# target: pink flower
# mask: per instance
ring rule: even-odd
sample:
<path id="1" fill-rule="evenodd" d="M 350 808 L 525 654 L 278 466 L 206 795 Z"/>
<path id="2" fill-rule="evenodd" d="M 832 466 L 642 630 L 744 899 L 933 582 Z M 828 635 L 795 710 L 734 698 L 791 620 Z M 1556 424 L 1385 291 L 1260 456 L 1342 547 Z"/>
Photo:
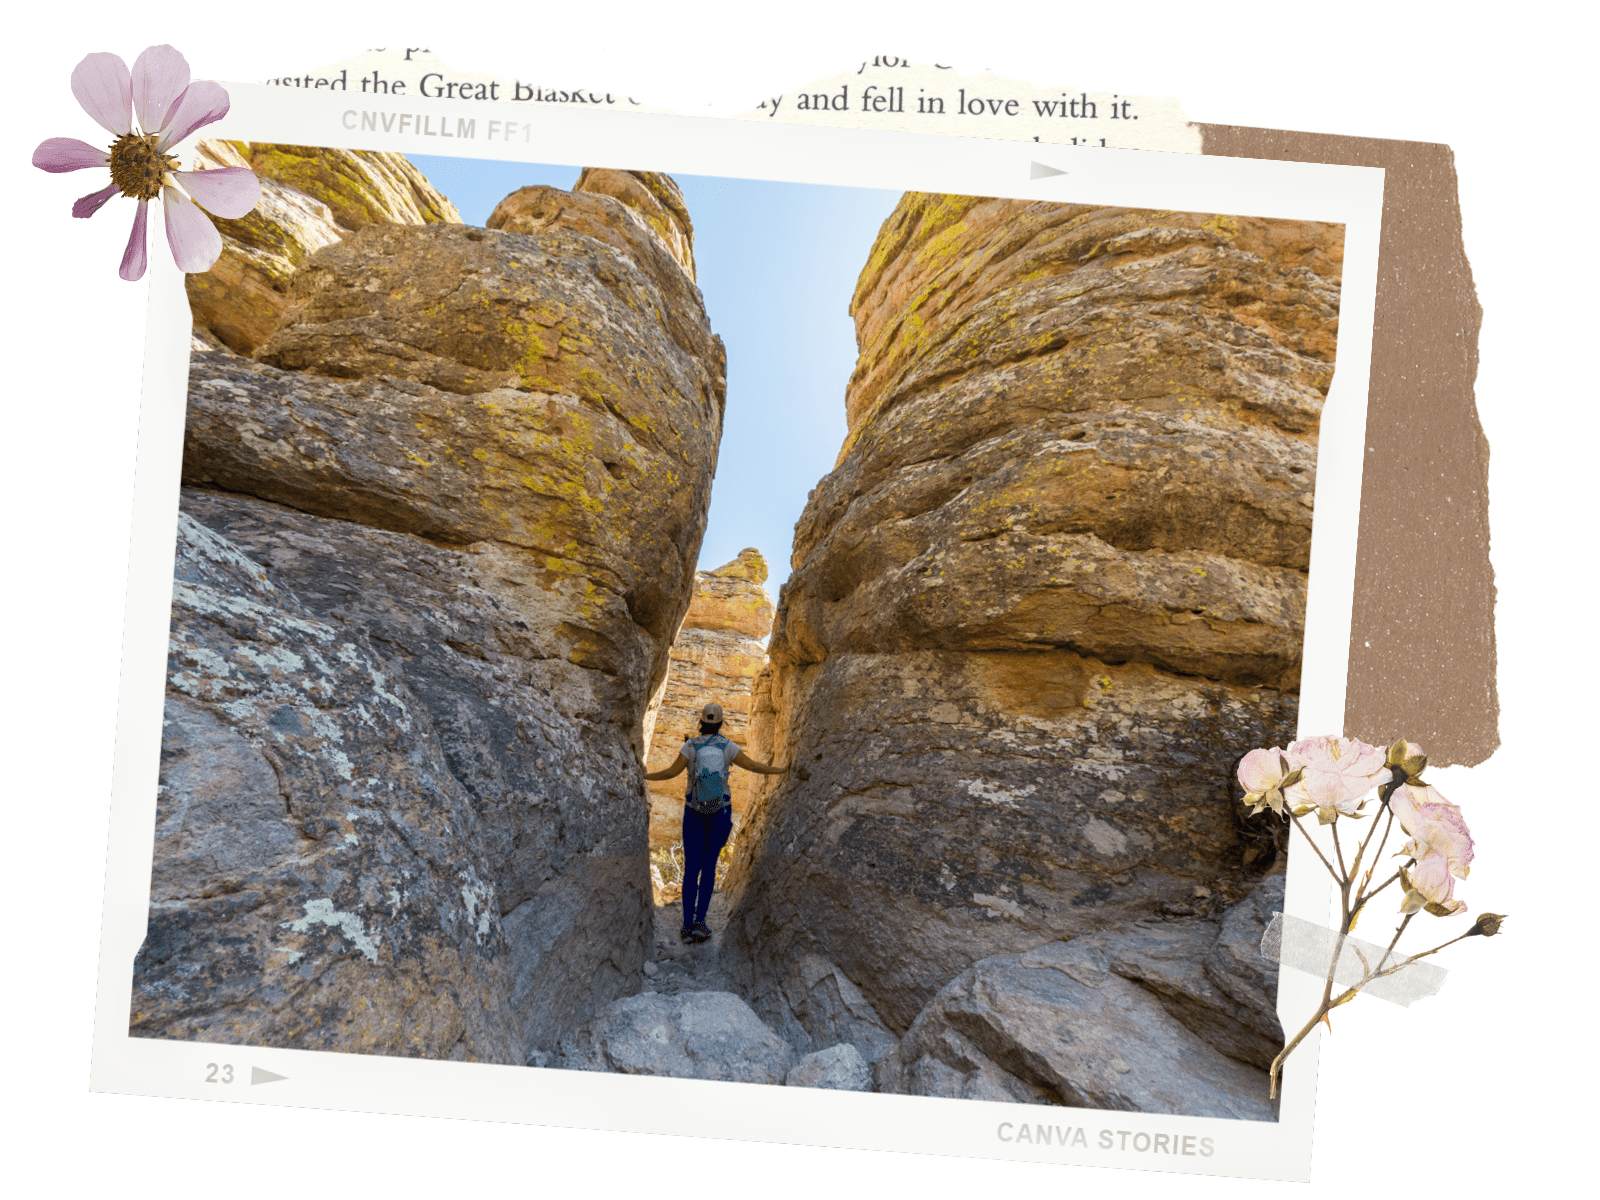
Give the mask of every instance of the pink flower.
<path id="1" fill-rule="evenodd" d="M 1460 810 L 1429 785 L 1406 784 L 1396 789 L 1390 798 L 1390 807 L 1410 838 L 1400 852 L 1416 860 L 1416 866 L 1401 879 L 1407 888 L 1401 910 L 1409 913 L 1424 908 L 1435 915 L 1447 915 L 1464 910 L 1467 904 L 1453 898 L 1454 879 L 1467 879 L 1474 852 L 1473 842 Z"/>
<path id="2" fill-rule="evenodd" d="M 1274 748 L 1252 750 L 1244 756 L 1237 769 L 1237 777 L 1247 793 L 1243 802 L 1252 806 L 1252 816 L 1268 806 L 1282 816 L 1285 801 L 1284 790 L 1298 779 L 1299 775 L 1287 761 L 1282 750 Z"/>
<path id="3" fill-rule="evenodd" d="M 72 74 L 72 90 L 86 112 L 117 138 L 105 152 L 75 138 L 47 138 L 34 152 L 32 164 L 53 174 L 93 167 L 110 167 L 111 186 L 78 199 L 71 212 L 74 217 L 89 218 L 117 193 L 138 200 L 132 231 L 118 274 L 127 281 L 141 278 L 147 267 L 147 204 L 158 197 L 162 200 L 168 242 L 179 269 L 189 273 L 209 270 L 222 251 L 221 236 L 201 208 L 224 218 L 241 218 L 260 201 L 260 183 L 248 168 L 225 168 L 202 172 L 179 172 L 177 158 L 166 151 L 196 130 L 225 116 L 230 105 L 226 91 L 213 81 L 190 82 L 189 67 L 181 54 L 168 44 L 146 48 L 130 72 L 120 57 L 107 53 L 89 54 Z"/>
<path id="4" fill-rule="evenodd" d="M 1312 737 L 1290 745 L 1286 755 L 1289 764 L 1303 772 L 1298 782 L 1286 794 L 1297 816 L 1315 809 L 1320 823 L 1329 825 L 1340 816 L 1359 817 L 1363 798 L 1375 788 L 1391 781 L 1392 773 L 1385 764 L 1385 751 L 1356 740 L 1333 737 Z"/>

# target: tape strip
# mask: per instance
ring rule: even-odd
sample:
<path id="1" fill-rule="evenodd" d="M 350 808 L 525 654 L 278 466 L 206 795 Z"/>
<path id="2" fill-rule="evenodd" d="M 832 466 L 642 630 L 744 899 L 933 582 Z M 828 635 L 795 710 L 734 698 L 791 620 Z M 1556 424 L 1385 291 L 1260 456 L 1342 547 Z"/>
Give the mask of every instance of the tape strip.
<path id="1" fill-rule="evenodd" d="M 1385 960 L 1386 948 L 1347 936 L 1334 971 L 1334 984 L 1344 988 L 1356 986 L 1383 962 L 1385 971 L 1400 964 L 1401 969 L 1370 981 L 1360 988 L 1362 992 L 1403 1006 L 1438 993 L 1448 972 L 1429 961 L 1416 961 L 1392 951 Z M 1265 929 L 1259 950 L 1263 957 L 1326 980 L 1340 936 L 1332 929 L 1282 913 L 1276 913 Z"/>

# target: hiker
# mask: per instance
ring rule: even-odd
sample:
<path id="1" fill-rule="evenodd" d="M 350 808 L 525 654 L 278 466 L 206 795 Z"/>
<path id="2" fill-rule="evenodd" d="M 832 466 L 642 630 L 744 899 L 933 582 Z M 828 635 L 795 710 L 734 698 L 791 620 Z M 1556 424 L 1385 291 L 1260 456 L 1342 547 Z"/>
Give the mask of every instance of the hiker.
<path id="1" fill-rule="evenodd" d="M 705 920 L 713 890 L 717 860 L 732 831 L 732 813 L 729 780 L 731 765 L 765 775 L 782 775 L 787 769 L 758 762 L 720 733 L 724 717 L 722 707 L 713 701 L 702 708 L 698 736 L 686 739 L 672 767 L 645 774 L 646 781 L 663 781 L 689 771 L 682 828 L 685 863 L 682 897 L 683 925 L 679 938 L 687 943 L 700 943 L 712 937 Z"/>

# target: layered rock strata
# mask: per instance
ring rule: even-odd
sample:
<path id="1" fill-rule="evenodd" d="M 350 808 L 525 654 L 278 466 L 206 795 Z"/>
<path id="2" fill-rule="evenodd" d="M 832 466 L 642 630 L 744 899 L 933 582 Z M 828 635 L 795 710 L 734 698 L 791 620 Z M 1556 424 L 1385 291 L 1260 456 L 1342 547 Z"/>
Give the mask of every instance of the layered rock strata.
<path id="1" fill-rule="evenodd" d="M 725 361 L 692 282 L 653 234 L 637 258 L 556 218 L 534 233 L 374 222 L 308 256 L 294 276 L 286 306 L 255 362 L 220 348 L 192 357 L 181 501 L 194 538 L 237 569 L 191 603 L 182 571 L 175 603 L 163 817 L 148 938 L 135 966 L 134 1034 L 521 1063 L 637 983 L 651 933 L 646 804 L 639 778 L 645 709 L 665 676 L 671 640 L 689 604 L 722 421 Z M 254 814 L 235 833 L 235 779 Z"/>
<path id="2" fill-rule="evenodd" d="M 253 212 L 237 220 L 215 219 L 224 247 L 210 271 L 185 276 L 195 324 L 238 353 L 252 354 L 272 333 L 286 305 L 295 273 L 311 254 L 373 224 L 421 225 L 438 222 L 461 223 L 459 212 L 399 153 L 205 140 L 196 144 L 193 170 L 248 166 L 262 183 L 262 199 Z"/>
<path id="3" fill-rule="evenodd" d="M 706 703 L 717 702 L 724 710 L 723 733 L 742 747 L 748 746 L 750 698 L 754 678 L 766 662 L 764 641 L 770 633 L 774 607 L 762 585 L 768 576 L 767 564 L 758 551 L 749 547 L 734 560 L 710 572 L 697 572 L 694 597 L 672 646 L 666 683 L 647 721 L 651 722 L 649 763 L 654 769 L 671 764 L 684 740 L 698 734 L 700 713 Z M 652 852 L 680 841 L 685 779 L 680 778 L 650 783 L 652 803 L 650 838 Z M 734 814 L 742 824 L 754 794 L 757 777 L 737 768 L 729 775 Z"/>
<path id="4" fill-rule="evenodd" d="M 1049 940 L 1130 931 L 1139 920 L 1200 917 L 1210 933 L 1277 854 L 1273 831 L 1241 819 L 1230 772 L 1242 751 L 1293 736 L 1306 590 L 1318 417 L 1333 373 L 1342 229 L 1307 223 L 910 194 L 884 225 L 852 301 L 861 355 L 846 398 L 850 432 L 835 470 L 818 485 L 803 514 L 753 712 L 756 753 L 793 768 L 756 806 L 730 873 L 729 949 L 744 966 L 751 1002 L 777 1029 L 796 966 L 814 955 L 848 979 L 891 1035 L 905 1035 L 941 991 L 979 961 L 1023 953 Z"/>

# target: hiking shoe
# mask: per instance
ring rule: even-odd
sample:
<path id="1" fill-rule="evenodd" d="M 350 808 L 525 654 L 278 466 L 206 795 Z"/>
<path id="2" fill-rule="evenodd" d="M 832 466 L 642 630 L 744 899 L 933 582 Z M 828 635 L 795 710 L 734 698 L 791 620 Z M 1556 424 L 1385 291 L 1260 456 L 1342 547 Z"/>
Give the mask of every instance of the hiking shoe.
<path id="1" fill-rule="evenodd" d="M 688 940 L 695 943 L 700 943 L 712 938 L 712 932 L 707 924 L 703 922 L 697 922 L 692 926 L 688 936 Z"/>
<path id="2" fill-rule="evenodd" d="M 687 927 L 680 930 L 680 941 L 687 943 L 698 940 L 696 933 L 697 927 Z"/>

